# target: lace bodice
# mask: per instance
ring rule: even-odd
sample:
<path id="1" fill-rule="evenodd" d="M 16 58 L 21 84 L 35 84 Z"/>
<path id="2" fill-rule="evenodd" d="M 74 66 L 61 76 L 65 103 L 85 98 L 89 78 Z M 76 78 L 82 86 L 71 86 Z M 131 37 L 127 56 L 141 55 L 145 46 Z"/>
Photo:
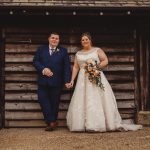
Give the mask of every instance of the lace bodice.
<path id="1" fill-rule="evenodd" d="M 99 49 L 100 48 L 95 47 L 90 50 L 86 52 L 80 51 L 79 50 L 76 54 L 76 59 L 81 69 L 82 67 L 88 59 L 92 59 L 97 61 L 98 64 L 100 61 L 98 55 L 98 53 L 97 53 Z"/>

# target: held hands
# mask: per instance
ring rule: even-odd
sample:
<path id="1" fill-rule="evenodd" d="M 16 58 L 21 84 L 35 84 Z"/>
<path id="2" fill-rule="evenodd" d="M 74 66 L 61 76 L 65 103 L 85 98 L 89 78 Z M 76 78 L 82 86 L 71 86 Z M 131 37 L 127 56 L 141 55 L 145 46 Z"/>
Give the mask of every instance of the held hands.
<path id="1" fill-rule="evenodd" d="M 53 76 L 53 72 L 48 68 L 44 68 L 42 72 L 42 74 L 49 77 Z"/>
<path id="2" fill-rule="evenodd" d="M 74 81 L 69 82 L 71 83 L 66 83 L 65 85 L 67 89 L 68 87 L 68 89 L 73 87 L 74 83 Z"/>

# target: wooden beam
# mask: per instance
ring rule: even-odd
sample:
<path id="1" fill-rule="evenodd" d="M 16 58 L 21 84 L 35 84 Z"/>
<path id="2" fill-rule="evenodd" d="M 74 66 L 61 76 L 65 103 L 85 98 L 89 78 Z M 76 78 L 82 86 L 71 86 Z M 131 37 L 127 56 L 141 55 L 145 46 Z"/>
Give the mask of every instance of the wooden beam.
<path id="1" fill-rule="evenodd" d="M 149 94 L 150 88 L 150 24 L 147 22 L 143 20 L 141 20 L 139 24 L 138 31 L 138 36 L 137 40 L 138 46 L 137 51 L 138 55 L 137 62 L 137 66 L 138 84 L 137 86 L 139 86 L 139 105 L 140 106 L 139 109 L 143 111 L 147 111 L 150 110 L 150 92 Z"/>
<path id="2" fill-rule="evenodd" d="M 0 128 L 4 126 L 4 118 L 5 120 L 4 113 L 4 94 L 5 96 L 4 92 L 5 88 L 4 79 L 4 74 L 5 58 L 5 33 L 3 32 L 5 32 L 2 28 L 0 31 Z"/>
<path id="3" fill-rule="evenodd" d="M 30 7 L 23 5 L 25 6 L 11 6 L 7 5 L 7 6 L 0 7 L 0 16 L 4 15 L 9 16 L 10 14 L 10 10 L 12 10 L 14 16 L 19 16 L 23 17 L 28 16 L 43 16 L 41 17 L 47 16 L 47 17 L 50 16 L 81 16 L 101 16 L 99 17 L 106 16 L 129 16 L 127 15 L 136 16 L 148 16 L 148 15 L 150 12 L 150 7 L 130 6 L 126 7 L 108 6 L 98 6 L 92 7 L 87 5 L 86 7 L 81 6 L 74 7 L 73 5 L 67 6 L 59 6 L 55 5 L 51 6 L 44 6 L 44 10 L 42 5 L 38 6 L 30 6 Z M 130 14 L 126 12 L 131 11 L 131 14 Z M 46 16 L 46 12 L 49 12 L 49 14 L 47 15 Z M 101 15 L 100 11 L 104 13 Z M 26 10 L 26 12 L 23 11 Z"/>

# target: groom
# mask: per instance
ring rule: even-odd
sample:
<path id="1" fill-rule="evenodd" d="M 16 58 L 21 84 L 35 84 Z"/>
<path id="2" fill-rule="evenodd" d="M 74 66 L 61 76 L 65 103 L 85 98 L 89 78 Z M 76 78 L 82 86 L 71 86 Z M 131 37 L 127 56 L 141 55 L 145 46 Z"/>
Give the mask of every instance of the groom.
<path id="1" fill-rule="evenodd" d="M 70 63 L 69 56 L 66 49 L 58 45 L 59 43 L 59 34 L 54 32 L 49 35 L 48 40 L 49 44 L 42 46 L 38 48 L 35 55 L 33 59 L 33 64 L 37 71 L 38 75 L 38 100 L 41 106 L 43 112 L 44 118 L 47 123 L 48 126 L 46 127 L 45 131 L 51 131 L 55 129 L 57 125 L 57 122 L 56 122 L 58 114 L 59 104 L 60 97 L 63 84 L 69 89 L 69 85 L 71 73 Z"/>

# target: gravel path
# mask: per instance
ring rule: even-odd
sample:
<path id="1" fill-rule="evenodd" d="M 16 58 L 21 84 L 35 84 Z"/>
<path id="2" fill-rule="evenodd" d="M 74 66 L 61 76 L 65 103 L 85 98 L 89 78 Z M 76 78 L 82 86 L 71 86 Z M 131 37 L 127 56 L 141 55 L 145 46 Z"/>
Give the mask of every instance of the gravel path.
<path id="1" fill-rule="evenodd" d="M 131 132 L 123 132 L 91 133 L 72 133 L 68 131 L 68 130 L 64 128 L 60 128 L 52 132 L 45 132 L 43 128 L 33 128 L 35 129 L 29 128 L 23 129 L 19 128 L 17 129 L 13 128 L 9 129 L 4 129 L 0 130 L 0 150 L 150 150 L 150 127 L 146 127 L 142 130 L 140 130 L 135 132 L 129 131 Z"/>

